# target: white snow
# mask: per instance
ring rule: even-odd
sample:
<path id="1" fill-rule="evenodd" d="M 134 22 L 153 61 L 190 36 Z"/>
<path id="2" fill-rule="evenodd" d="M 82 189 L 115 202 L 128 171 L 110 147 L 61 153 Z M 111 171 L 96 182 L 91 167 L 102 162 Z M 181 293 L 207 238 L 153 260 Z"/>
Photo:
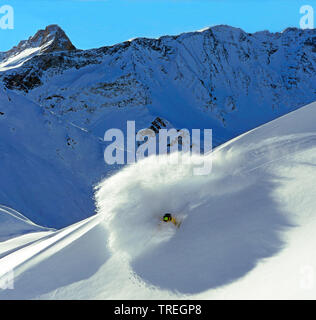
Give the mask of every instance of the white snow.
<path id="1" fill-rule="evenodd" d="M 32 60 L 33 54 L 27 55 L 27 50 L 21 53 L 22 57 L 16 56 L 9 66 L 5 60 L 0 67 L 0 78 L 9 79 L 9 87 L 27 91 L 22 93 L 44 109 L 52 111 L 63 119 L 89 131 L 96 136 L 103 138 L 105 130 L 114 123 L 119 128 L 126 123 L 124 117 L 138 121 L 141 128 L 147 127 L 151 120 L 158 116 L 167 120 L 178 129 L 214 128 L 214 142 L 216 146 L 247 131 L 316 100 L 314 87 L 316 66 L 313 50 L 314 46 L 315 30 L 288 29 L 291 32 L 277 33 L 261 32 L 249 34 L 237 28 L 221 25 L 194 32 L 184 33 L 175 37 L 165 35 L 158 40 L 141 38 L 111 47 L 66 53 L 55 53 Z M 14 74 L 19 74 L 28 88 L 21 86 L 22 81 L 14 82 Z M 36 82 L 30 85 L 29 76 Z M 42 53 L 43 47 L 37 52 Z M 37 47 L 41 44 L 34 42 Z M 15 69 L 5 70 L 9 67 Z"/>
<path id="2" fill-rule="evenodd" d="M 94 214 L 95 208 L 93 200 L 93 187 L 108 170 L 103 161 L 103 146 L 102 141 L 90 135 L 86 132 L 66 122 L 59 119 L 22 96 L 8 91 L 4 91 L 0 86 L 0 163 L 0 204 L 13 208 L 36 223 L 42 225 L 55 228 L 67 226 L 90 216 Z"/>
<path id="3" fill-rule="evenodd" d="M 46 231 L 50 229 L 39 226 L 35 224 L 27 218 L 22 215 L 16 211 L 12 209 L 5 206 L 0 205 L 0 241 L 8 240 L 18 235 L 25 234 L 30 232 L 41 231 Z"/>
<path id="4" fill-rule="evenodd" d="M 8 70 L 17 68 L 22 67 L 24 63 L 32 58 L 37 55 L 46 48 L 52 43 L 52 40 L 39 47 L 35 47 L 27 48 L 22 51 L 17 53 L 17 54 L 9 56 L 8 59 L 4 60 L 5 61 L 0 62 L 0 72 L 3 72 Z"/>
<path id="5" fill-rule="evenodd" d="M 209 26 L 196 30 L 196 32 L 203 32 L 210 29 L 212 26 Z"/>
<path id="6" fill-rule="evenodd" d="M 152 157 L 127 167 L 100 183 L 96 193 L 98 214 L 86 220 L 50 234 L 0 258 L 0 271 L 4 274 L 14 268 L 14 290 L 0 290 L 0 299 L 16 298 L 21 299 L 166 299 L 170 298 L 211 299 L 314 299 L 316 295 L 316 234 L 316 200 L 315 196 L 316 160 L 316 102 L 251 131 L 226 143 L 204 158 L 205 162 L 213 160 L 213 172 L 207 176 L 192 176 L 192 164 L 172 165 L 165 158 L 159 159 Z M 167 211 L 174 212 L 184 220 L 178 231 L 167 225 L 158 226 L 161 214 Z"/>
<path id="7" fill-rule="evenodd" d="M 22 215 L 18 212 L 12 209 L 5 206 L 0 205 L 0 257 L 4 256 L 13 251 L 27 244 L 53 232 L 55 230 L 42 227 L 35 224 L 27 218 Z"/>

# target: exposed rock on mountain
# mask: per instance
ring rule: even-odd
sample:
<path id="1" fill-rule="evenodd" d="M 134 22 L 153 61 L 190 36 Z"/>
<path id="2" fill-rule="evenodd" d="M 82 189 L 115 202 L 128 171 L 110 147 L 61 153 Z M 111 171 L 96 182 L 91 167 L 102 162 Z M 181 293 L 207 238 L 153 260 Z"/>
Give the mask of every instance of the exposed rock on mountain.
<path id="1" fill-rule="evenodd" d="M 140 38 L 110 47 L 81 51 L 75 49 L 63 31 L 58 26 L 50 26 L 25 42 L 21 42 L 14 52 L 20 52 L 24 48 L 41 48 L 21 62 L 9 66 L 4 62 L 0 64 L 0 78 L 7 88 L 19 91 L 41 106 L 90 131 L 99 136 L 103 136 L 104 130 L 112 123 L 111 119 L 124 109 L 130 118 L 141 121 L 145 116 L 146 120 L 142 124 L 145 128 L 157 116 L 164 118 L 178 128 L 214 128 L 214 141 L 217 145 L 241 133 L 316 100 L 316 60 L 315 51 L 316 31 L 290 28 L 281 33 L 259 32 L 252 34 L 227 26 L 216 26 L 200 32 L 185 33 L 178 36 L 165 36 L 158 39 L 150 39 Z M 13 59 L 10 55 L 10 50 L 6 59 Z"/>

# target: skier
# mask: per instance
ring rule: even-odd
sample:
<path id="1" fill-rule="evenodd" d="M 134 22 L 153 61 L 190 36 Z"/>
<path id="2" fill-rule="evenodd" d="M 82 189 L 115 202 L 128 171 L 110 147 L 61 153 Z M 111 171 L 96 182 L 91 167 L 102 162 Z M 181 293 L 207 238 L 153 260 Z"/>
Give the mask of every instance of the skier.
<path id="1" fill-rule="evenodd" d="M 180 225 L 181 223 L 176 220 L 170 213 L 167 213 L 163 216 L 162 221 L 166 223 L 172 222 L 175 226 L 180 227 Z"/>

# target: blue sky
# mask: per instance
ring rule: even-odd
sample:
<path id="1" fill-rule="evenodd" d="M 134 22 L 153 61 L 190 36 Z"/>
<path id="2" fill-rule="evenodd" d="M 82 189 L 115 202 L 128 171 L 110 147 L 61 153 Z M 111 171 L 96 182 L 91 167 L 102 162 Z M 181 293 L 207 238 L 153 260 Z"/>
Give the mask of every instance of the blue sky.
<path id="1" fill-rule="evenodd" d="M 136 37 L 156 37 L 167 34 L 178 34 L 182 32 L 191 31 L 218 24 L 226 24 L 241 28 L 248 32 L 253 32 L 261 30 L 281 31 L 290 26 L 299 27 L 300 15 L 299 10 L 302 5 L 308 4 L 313 6 L 316 14 L 316 0 L 0 0 L 0 5 L 9 4 L 14 8 L 15 21 L 13 30 L 0 30 L 0 51 L 5 51 L 49 24 L 59 24 L 66 32 L 76 47 L 85 49 L 115 44 Z"/>

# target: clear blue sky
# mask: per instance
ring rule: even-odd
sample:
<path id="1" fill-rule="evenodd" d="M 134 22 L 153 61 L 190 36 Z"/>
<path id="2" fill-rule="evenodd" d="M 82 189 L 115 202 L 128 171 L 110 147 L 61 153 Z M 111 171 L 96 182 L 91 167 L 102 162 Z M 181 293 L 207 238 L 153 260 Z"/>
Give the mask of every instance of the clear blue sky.
<path id="1" fill-rule="evenodd" d="M 0 30 L 0 51 L 6 51 L 23 39 L 27 39 L 30 35 L 50 24 L 58 24 L 64 29 L 76 47 L 85 49 L 115 44 L 136 37 L 156 37 L 167 34 L 178 34 L 182 32 L 191 31 L 218 24 L 226 24 L 242 28 L 249 33 L 261 30 L 281 31 L 290 26 L 299 27 L 300 16 L 299 9 L 302 5 L 308 4 L 313 6 L 316 14 L 316 0 L 0 0 L 0 5 L 9 4 L 15 9 L 15 30 Z"/>

